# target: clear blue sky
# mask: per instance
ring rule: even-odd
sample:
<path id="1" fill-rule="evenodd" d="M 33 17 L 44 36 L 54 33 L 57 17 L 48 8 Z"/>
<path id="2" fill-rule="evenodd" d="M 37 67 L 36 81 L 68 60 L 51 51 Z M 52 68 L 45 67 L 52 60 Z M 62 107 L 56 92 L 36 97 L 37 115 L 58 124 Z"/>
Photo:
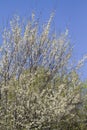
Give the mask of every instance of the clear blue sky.
<path id="1" fill-rule="evenodd" d="M 54 10 L 55 10 L 55 17 L 53 21 L 53 23 L 55 27 L 57 32 L 63 31 L 67 28 L 69 28 L 69 34 L 71 38 L 71 42 L 74 43 L 74 56 L 77 60 L 81 58 L 84 54 L 87 54 L 87 0 L 0 0 L 0 27 L 4 26 L 6 25 L 8 20 L 15 14 L 19 15 L 22 17 L 26 16 L 30 16 L 32 11 L 34 11 L 37 17 L 41 16 L 41 20 L 45 22 L 49 17 L 51 12 Z M 86 78 L 87 76 L 87 61 L 82 71 L 83 76 L 82 77 Z"/>

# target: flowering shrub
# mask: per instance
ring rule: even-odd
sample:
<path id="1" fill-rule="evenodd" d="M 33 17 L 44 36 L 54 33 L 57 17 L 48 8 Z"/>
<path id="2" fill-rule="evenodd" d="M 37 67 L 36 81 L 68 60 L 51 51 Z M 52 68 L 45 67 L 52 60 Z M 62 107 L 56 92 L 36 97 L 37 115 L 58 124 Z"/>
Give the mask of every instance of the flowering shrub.
<path id="1" fill-rule="evenodd" d="M 79 118 L 77 111 L 77 106 L 81 101 L 80 92 L 81 82 L 77 73 L 77 69 L 83 64 L 84 58 L 78 64 L 74 69 L 69 61 L 71 57 L 72 47 L 71 49 L 70 43 L 67 37 L 68 31 L 60 35 L 58 38 L 56 34 L 50 34 L 50 26 L 53 15 L 52 14 L 47 24 L 42 28 L 40 34 L 39 26 L 38 22 L 34 18 L 34 13 L 32 16 L 32 20 L 28 21 L 26 25 L 19 22 L 19 17 L 15 17 L 10 23 L 10 28 L 4 30 L 3 39 L 3 44 L 0 50 L 0 130 L 36 130 L 61 129 L 60 124 L 67 123 L 72 120 Z"/>

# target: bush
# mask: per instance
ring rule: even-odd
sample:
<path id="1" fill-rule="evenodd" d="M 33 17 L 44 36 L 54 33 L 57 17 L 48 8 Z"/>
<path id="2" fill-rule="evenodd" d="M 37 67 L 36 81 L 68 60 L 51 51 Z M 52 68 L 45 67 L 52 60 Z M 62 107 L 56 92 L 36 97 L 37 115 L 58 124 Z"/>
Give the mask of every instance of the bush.
<path id="1" fill-rule="evenodd" d="M 5 130 L 42 130 L 55 129 L 59 130 L 66 129 L 64 130 L 70 129 L 75 130 L 85 128 L 83 124 L 79 126 L 78 122 L 80 115 L 78 115 L 78 109 L 79 111 L 78 105 L 82 103 L 81 96 L 81 82 L 78 75 L 77 70 L 83 62 L 85 60 L 81 60 L 76 67 L 70 68 L 70 61 L 72 50 L 70 43 L 67 36 L 68 32 L 66 29 L 66 32 L 57 37 L 56 34 L 50 34 L 50 26 L 53 15 L 52 14 L 49 20 L 42 30 L 41 34 L 39 34 L 39 25 L 37 21 L 36 21 L 33 16 L 31 21 L 28 21 L 26 25 L 22 24 L 19 20 L 19 17 L 15 17 L 10 23 L 11 27 L 7 30 L 5 29 L 3 36 L 3 44 L 1 48 L 0 55 L 1 60 L 0 61 L 0 129 Z"/>

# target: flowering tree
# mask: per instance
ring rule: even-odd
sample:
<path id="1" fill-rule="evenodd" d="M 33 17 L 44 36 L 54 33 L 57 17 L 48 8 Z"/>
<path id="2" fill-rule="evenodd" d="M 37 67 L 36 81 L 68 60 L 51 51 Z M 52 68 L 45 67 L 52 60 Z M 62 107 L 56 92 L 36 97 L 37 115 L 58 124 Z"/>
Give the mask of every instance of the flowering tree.
<path id="1" fill-rule="evenodd" d="M 42 28 L 40 33 L 39 27 L 39 23 L 34 19 L 34 15 L 32 15 L 32 20 L 28 20 L 27 24 L 22 24 L 19 19 L 19 17 L 15 17 L 10 23 L 10 28 L 4 30 L 3 39 L 3 44 L 0 50 L 0 129 L 5 130 L 28 130 L 33 129 L 31 130 L 54 129 L 60 129 L 60 122 L 67 122 L 77 117 L 76 106 L 81 102 L 80 95 L 80 89 L 81 83 L 78 75 L 75 69 L 71 69 L 69 60 L 71 56 L 72 49 L 69 41 L 67 37 L 68 33 L 67 29 L 66 32 L 57 37 L 57 34 L 50 34 L 50 26 L 52 19 L 53 15 L 52 14 L 47 24 Z"/>

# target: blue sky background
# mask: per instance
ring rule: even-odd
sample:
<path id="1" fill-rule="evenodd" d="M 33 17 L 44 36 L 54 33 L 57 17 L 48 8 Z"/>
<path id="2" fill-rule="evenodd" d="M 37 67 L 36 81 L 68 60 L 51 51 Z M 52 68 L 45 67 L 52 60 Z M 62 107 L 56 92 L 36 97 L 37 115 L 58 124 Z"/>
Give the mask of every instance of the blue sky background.
<path id="1" fill-rule="evenodd" d="M 73 51 L 74 59 L 75 57 L 77 61 L 78 60 L 85 54 L 87 54 L 87 0 L 0 0 L 0 28 L 7 25 L 10 18 L 16 14 L 22 17 L 26 17 L 30 16 L 32 11 L 34 11 L 37 17 L 40 17 L 41 21 L 46 22 L 49 17 L 51 13 L 51 12 L 55 10 L 55 15 L 52 25 L 53 23 L 53 25 L 58 33 L 63 31 L 67 28 L 69 29 L 69 33 L 70 39 L 72 43 L 73 45 L 74 43 L 74 53 Z M 82 79 L 83 79 L 87 78 L 87 62 L 86 62 L 83 69 L 82 68 L 81 75 Z"/>

